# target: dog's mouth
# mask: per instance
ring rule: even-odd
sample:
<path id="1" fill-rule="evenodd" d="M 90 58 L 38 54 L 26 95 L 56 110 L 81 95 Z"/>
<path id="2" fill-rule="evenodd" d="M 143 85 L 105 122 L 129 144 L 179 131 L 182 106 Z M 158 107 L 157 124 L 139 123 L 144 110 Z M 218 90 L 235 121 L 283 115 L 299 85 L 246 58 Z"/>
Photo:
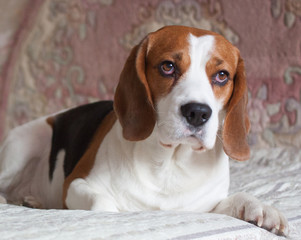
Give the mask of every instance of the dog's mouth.
<path id="1" fill-rule="evenodd" d="M 189 139 L 191 143 L 191 147 L 193 151 L 200 152 L 206 150 L 206 148 L 203 141 L 201 137 L 197 135 L 191 135 L 189 138 Z"/>
<path id="2" fill-rule="evenodd" d="M 190 145 L 192 150 L 196 152 L 201 152 L 207 149 L 205 145 L 204 145 L 202 140 L 198 137 L 194 135 L 190 135 L 181 141 L 173 143 L 169 143 L 161 141 L 159 141 L 161 146 L 162 146 L 167 149 L 171 149 L 178 146 L 178 145 L 182 144 L 186 145 Z"/>
<path id="3" fill-rule="evenodd" d="M 203 146 L 198 147 L 194 148 L 196 147 L 192 147 L 192 150 L 198 152 L 204 151 L 206 148 Z"/>
<path id="4" fill-rule="evenodd" d="M 172 148 L 173 146 L 173 144 L 166 144 L 161 141 L 160 142 L 160 143 L 163 147 L 168 148 Z"/>

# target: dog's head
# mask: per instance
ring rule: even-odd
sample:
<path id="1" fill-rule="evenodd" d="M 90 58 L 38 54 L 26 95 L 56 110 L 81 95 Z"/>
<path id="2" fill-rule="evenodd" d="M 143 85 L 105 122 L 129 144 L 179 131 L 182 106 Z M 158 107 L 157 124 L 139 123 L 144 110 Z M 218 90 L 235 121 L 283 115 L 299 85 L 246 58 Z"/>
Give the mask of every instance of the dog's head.
<path id="1" fill-rule="evenodd" d="M 189 145 L 196 151 L 204 150 L 213 148 L 217 137 L 222 138 L 225 152 L 232 158 L 238 160 L 245 160 L 249 158 L 249 147 L 247 141 L 247 134 L 249 130 L 249 122 L 246 111 L 247 101 L 247 88 L 243 61 L 240 56 L 239 50 L 224 38 L 216 33 L 198 29 L 180 26 L 168 26 L 148 35 L 140 44 L 134 47 L 124 66 L 115 95 L 114 104 L 115 111 L 122 126 L 124 138 L 134 141 L 143 140 L 151 134 L 156 124 L 158 129 L 158 139 L 163 146 L 170 147 L 181 144 Z"/>

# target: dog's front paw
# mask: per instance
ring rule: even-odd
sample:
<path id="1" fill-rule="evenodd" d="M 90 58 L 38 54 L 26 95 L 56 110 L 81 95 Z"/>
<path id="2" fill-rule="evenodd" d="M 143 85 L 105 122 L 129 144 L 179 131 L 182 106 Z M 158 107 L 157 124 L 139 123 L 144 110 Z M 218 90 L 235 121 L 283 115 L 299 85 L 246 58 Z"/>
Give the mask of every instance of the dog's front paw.
<path id="1" fill-rule="evenodd" d="M 246 221 L 254 224 L 278 235 L 288 235 L 288 224 L 286 219 L 280 211 L 271 206 L 263 204 L 257 199 L 245 193 L 237 193 L 222 201 L 219 204 L 214 210 L 214 212 L 226 214 Z"/>
<path id="2" fill-rule="evenodd" d="M 263 204 L 257 199 L 253 197 L 246 194 L 240 194 L 236 196 L 237 200 L 233 203 L 238 205 L 235 210 L 236 217 L 256 225 L 274 233 L 278 235 L 288 235 L 288 224 L 286 219 L 280 211 L 273 207 L 268 205 Z"/>

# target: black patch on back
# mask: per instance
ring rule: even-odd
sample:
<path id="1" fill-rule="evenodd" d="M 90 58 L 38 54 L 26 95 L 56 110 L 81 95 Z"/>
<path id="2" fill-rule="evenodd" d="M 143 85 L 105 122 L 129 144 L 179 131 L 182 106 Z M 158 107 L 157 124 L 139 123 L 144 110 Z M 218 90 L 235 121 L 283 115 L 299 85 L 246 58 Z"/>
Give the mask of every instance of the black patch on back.
<path id="1" fill-rule="evenodd" d="M 65 150 L 64 171 L 65 179 L 70 174 L 87 149 L 97 129 L 107 114 L 113 110 L 113 101 L 101 101 L 99 102 L 93 103 L 77 107 L 57 115 L 55 117 L 52 125 L 53 129 L 52 143 L 49 162 L 50 166 L 49 171 L 49 178 L 52 180 L 56 164 L 58 152 L 63 149 Z"/>

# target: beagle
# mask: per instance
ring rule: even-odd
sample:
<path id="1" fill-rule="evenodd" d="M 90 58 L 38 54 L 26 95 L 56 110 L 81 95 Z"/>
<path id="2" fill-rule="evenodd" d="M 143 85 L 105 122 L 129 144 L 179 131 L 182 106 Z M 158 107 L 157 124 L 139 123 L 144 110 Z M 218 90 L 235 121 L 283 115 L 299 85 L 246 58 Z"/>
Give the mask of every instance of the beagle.
<path id="1" fill-rule="evenodd" d="M 243 62 L 238 49 L 223 37 L 213 32 L 181 26 L 168 26 L 148 35 L 131 52 L 122 71 L 113 101 L 102 101 L 81 106 L 30 122 L 11 131 L 0 151 L 0 193 L 9 202 L 44 208 L 59 208 L 97 210 L 117 212 L 124 211 L 167 210 L 212 212 L 225 214 L 251 222 L 277 234 L 286 234 L 288 227 L 285 217 L 273 207 L 262 204 L 255 198 L 245 193 L 240 193 L 227 197 L 229 185 L 229 158 L 241 161 L 249 159 L 250 153 L 247 137 L 250 126 L 247 114 L 247 87 Z"/>

